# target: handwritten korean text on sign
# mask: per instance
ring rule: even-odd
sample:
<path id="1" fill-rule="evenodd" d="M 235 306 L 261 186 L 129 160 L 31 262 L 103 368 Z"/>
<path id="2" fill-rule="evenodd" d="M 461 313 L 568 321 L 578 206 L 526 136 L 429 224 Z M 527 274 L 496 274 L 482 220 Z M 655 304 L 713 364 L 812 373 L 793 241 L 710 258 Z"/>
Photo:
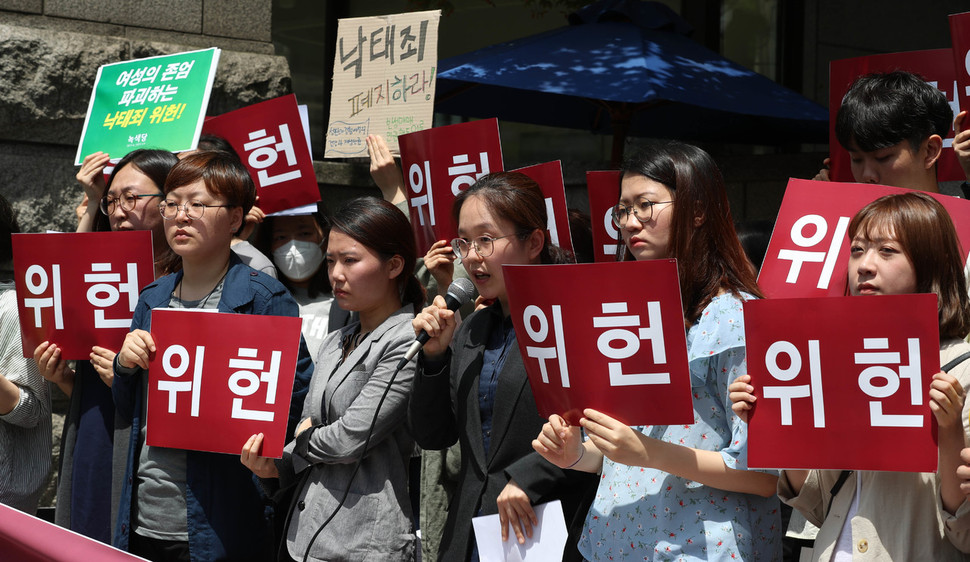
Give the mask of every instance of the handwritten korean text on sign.
<path id="1" fill-rule="evenodd" d="M 437 33 L 440 10 L 372 17 L 338 19 L 338 24 L 330 114 L 326 136 L 326 157 L 367 157 L 365 138 L 369 134 L 379 134 L 385 138 L 392 153 L 398 154 L 397 136 L 431 128 L 437 63 Z"/>

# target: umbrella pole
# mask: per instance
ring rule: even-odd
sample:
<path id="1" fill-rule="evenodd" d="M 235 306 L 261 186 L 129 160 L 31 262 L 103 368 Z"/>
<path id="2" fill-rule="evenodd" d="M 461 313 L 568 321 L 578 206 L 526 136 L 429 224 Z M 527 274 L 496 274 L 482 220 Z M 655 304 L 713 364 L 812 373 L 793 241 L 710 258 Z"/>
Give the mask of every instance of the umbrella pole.
<path id="1" fill-rule="evenodd" d="M 624 103 L 617 106 L 609 104 L 613 136 L 611 156 L 611 167 L 614 169 L 619 169 L 623 159 L 626 138 L 628 134 L 632 113 L 627 104 Z"/>

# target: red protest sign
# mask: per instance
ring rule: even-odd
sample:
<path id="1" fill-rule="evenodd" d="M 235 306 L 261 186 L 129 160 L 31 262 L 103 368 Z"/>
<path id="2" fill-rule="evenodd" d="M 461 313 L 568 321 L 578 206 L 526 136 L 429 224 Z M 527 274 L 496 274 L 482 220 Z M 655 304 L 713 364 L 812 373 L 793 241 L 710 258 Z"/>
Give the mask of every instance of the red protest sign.
<path id="1" fill-rule="evenodd" d="M 247 168 L 257 188 L 260 208 L 268 214 L 314 203 L 320 200 L 320 194 L 295 95 L 291 94 L 255 104 L 206 120 L 203 126 L 203 132 L 224 138 L 232 145 Z"/>
<path id="2" fill-rule="evenodd" d="M 569 215 L 566 203 L 564 183 L 562 173 L 561 161 L 554 161 L 517 169 L 513 171 L 521 172 L 537 182 L 545 198 L 547 217 L 547 229 L 550 235 L 550 239 L 553 244 L 570 252 L 574 252 L 569 225 Z"/>
<path id="3" fill-rule="evenodd" d="M 949 21 L 953 56 L 954 69 L 956 80 L 956 106 L 954 110 L 955 115 L 960 111 L 967 111 L 970 107 L 970 12 L 954 14 L 948 16 Z M 970 128 L 970 120 L 965 119 L 962 125 L 964 129 Z"/>
<path id="4" fill-rule="evenodd" d="M 937 467 L 935 420 L 927 403 L 931 378 L 940 369 L 937 296 L 930 294 L 884 296 L 762 300 L 744 302 L 744 317 L 747 364 L 757 400 L 749 416 L 748 459 L 749 467 L 770 468 L 878 470 L 917 472 L 935 472 Z"/>
<path id="5" fill-rule="evenodd" d="M 434 128 L 399 136 L 402 166 L 406 183 L 412 227 L 415 233 L 419 254 L 425 254 L 437 240 L 449 240 L 457 236 L 457 227 L 451 219 L 452 202 L 459 193 L 485 174 L 504 170 L 497 118 Z"/>
<path id="6" fill-rule="evenodd" d="M 562 415 L 571 423 L 578 424 L 584 407 L 600 410 L 630 425 L 694 423 L 683 313 L 675 259 L 650 261 L 556 265 L 505 265 L 503 270 L 516 337 L 540 415 L 547 417 L 555 413 Z M 576 287 L 597 287 L 596 291 L 577 299 Z M 616 283 L 603 283 L 608 279 L 624 280 Z M 649 283 L 625 282 L 649 279 Z"/>
<path id="7" fill-rule="evenodd" d="M 836 116 L 844 96 L 852 82 L 859 76 L 875 72 L 888 72 L 896 70 L 906 70 L 922 76 L 927 82 L 941 90 L 953 106 L 958 103 L 956 96 L 956 78 L 954 68 L 954 53 L 952 49 L 935 49 L 929 50 L 883 54 L 830 61 L 830 118 L 829 123 L 830 135 L 830 176 L 832 180 L 845 182 L 854 181 L 851 171 L 848 151 L 840 145 L 835 134 Z M 952 149 L 953 134 L 952 127 L 944 140 L 943 151 L 937 163 L 937 176 L 939 181 L 963 181 L 965 176 Z"/>
<path id="8" fill-rule="evenodd" d="M 150 363 L 146 439 L 148 445 L 234 454 L 238 455 L 249 436 L 261 432 L 265 435 L 261 454 L 268 457 L 281 458 L 299 349 L 301 318 L 218 313 L 195 310 L 157 309 L 152 311 L 152 336 L 156 344 L 156 352 Z"/>
<path id="9" fill-rule="evenodd" d="M 823 182 L 790 178 L 758 280 L 759 285 L 769 298 L 840 296 L 845 295 L 845 284 L 848 265 L 848 245 L 847 230 L 852 217 L 867 204 L 885 195 L 911 191 L 906 189 L 870 184 Z M 935 198 L 946 208 L 954 223 L 963 248 L 970 249 L 970 201 L 939 194 L 926 194 Z"/>
<path id="10" fill-rule="evenodd" d="M 594 257 L 596 262 L 616 262 L 617 248 L 622 242 L 619 232 L 612 222 L 612 210 L 617 203 L 619 198 L 620 171 L 587 171 L 586 175 L 594 248 Z"/>
<path id="11" fill-rule="evenodd" d="M 55 343 L 62 348 L 62 359 L 88 359 L 94 345 L 118 351 L 128 332 L 140 289 L 154 280 L 152 237 L 150 231 L 125 231 L 120 232 L 20 234 L 13 235 L 14 272 L 24 357 L 32 357 L 35 348 L 44 341 Z"/>

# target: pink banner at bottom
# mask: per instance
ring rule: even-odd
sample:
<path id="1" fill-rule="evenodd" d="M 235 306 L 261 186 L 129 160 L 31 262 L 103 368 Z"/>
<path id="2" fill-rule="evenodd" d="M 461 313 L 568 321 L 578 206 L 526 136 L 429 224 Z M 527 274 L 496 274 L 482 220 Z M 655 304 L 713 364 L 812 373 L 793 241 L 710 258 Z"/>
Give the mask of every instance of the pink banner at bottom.
<path id="1" fill-rule="evenodd" d="M 106 562 L 127 562 L 144 559 L 119 550 L 107 545 L 4 505 L 0 504 L 0 559 L 24 562 L 45 562 L 58 561 L 71 562 L 79 560 Z"/>

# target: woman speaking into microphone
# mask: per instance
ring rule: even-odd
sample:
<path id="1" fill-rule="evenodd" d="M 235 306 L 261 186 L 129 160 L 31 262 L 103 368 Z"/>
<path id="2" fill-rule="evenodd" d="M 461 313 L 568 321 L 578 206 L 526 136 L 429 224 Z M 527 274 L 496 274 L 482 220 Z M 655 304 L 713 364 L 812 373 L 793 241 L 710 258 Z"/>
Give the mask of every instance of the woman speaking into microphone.
<path id="1" fill-rule="evenodd" d="M 575 546 L 596 480 L 589 475 L 567 472 L 544 461 L 531 447 L 532 439 L 546 421 L 538 413 L 515 338 L 502 270 L 504 264 L 546 264 L 567 262 L 562 250 L 552 245 L 546 232 L 547 216 L 544 198 L 537 183 L 524 174 L 509 171 L 486 175 L 456 197 L 452 211 L 460 237 L 451 242 L 481 296 L 489 305 L 473 313 L 458 327 L 455 316 L 440 296 L 413 321 L 415 332 L 425 331 L 430 337 L 420 355 L 408 417 L 417 443 L 424 449 L 444 449 L 459 441 L 462 450 L 458 485 L 451 502 L 439 552 L 439 560 L 478 560 L 470 520 L 478 515 L 499 514 L 503 540 L 512 534 L 521 544 L 537 522 L 533 505 L 560 498 L 571 537 L 564 559 L 579 559 Z"/>

